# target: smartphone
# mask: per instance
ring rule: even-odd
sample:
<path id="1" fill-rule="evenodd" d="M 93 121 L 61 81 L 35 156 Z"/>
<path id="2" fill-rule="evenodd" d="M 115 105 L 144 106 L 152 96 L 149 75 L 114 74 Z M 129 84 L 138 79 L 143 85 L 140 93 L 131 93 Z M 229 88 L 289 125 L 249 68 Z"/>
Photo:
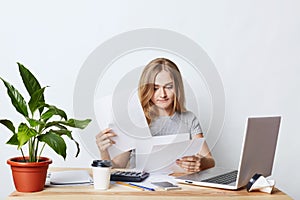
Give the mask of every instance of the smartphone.
<path id="1" fill-rule="evenodd" d="M 163 182 L 152 182 L 150 183 L 164 189 L 165 190 L 177 190 L 182 188 L 177 185 L 174 185 L 173 183 L 165 181 L 161 181 Z"/>

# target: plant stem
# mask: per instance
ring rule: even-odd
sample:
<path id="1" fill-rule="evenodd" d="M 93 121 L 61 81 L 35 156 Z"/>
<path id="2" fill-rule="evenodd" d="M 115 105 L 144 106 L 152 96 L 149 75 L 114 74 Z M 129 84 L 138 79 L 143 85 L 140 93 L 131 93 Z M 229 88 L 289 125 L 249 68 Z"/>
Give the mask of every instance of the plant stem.
<path id="1" fill-rule="evenodd" d="M 25 156 L 23 151 L 21 147 L 20 149 L 24 160 L 25 163 L 26 161 Z"/>
<path id="2" fill-rule="evenodd" d="M 29 142 L 29 161 L 31 162 L 35 162 L 36 160 L 34 153 L 34 145 L 35 141 L 32 139 L 30 139 Z"/>
<path id="3" fill-rule="evenodd" d="M 35 147 L 35 152 L 36 162 L 38 162 L 39 158 L 38 156 L 37 158 L 38 151 L 39 141 L 37 140 Z"/>
<path id="4" fill-rule="evenodd" d="M 32 147 L 31 142 L 32 144 L 32 140 L 30 139 L 28 144 L 29 158 L 29 162 L 33 161 L 32 160 L 32 156 L 31 151 Z"/>
<path id="5" fill-rule="evenodd" d="M 44 143 L 41 150 L 38 158 L 40 157 L 46 144 L 47 143 Z"/>

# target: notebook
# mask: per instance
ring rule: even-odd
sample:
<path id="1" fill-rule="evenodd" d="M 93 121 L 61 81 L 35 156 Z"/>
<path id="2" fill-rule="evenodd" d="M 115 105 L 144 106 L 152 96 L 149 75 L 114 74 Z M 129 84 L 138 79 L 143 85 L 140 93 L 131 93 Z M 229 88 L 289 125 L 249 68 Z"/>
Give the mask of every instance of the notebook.
<path id="1" fill-rule="evenodd" d="M 47 184 L 52 185 L 84 185 L 88 185 L 93 183 L 93 181 L 89 174 L 87 170 L 69 170 L 65 171 L 60 171 L 50 172 L 47 178 L 50 179 L 45 181 L 50 183 Z"/>
<path id="2" fill-rule="evenodd" d="M 240 160 L 238 169 L 228 169 L 220 167 L 216 167 L 190 174 L 178 177 L 175 179 L 180 183 L 192 184 L 194 185 L 211 187 L 234 190 L 242 187 L 246 185 L 254 174 L 257 173 L 261 174 L 266 177 L 271 175 L 279 130 L 281 120 L 281 116 L 273 116 L 271 117 L 249 117 L 247 120 L 246 127 Z"/>

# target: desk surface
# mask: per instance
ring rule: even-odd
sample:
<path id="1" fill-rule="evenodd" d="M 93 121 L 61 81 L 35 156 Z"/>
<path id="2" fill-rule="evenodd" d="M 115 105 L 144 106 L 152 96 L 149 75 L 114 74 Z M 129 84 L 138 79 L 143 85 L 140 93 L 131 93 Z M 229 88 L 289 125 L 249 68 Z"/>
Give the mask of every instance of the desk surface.
<path id="1" fill-rule="evenodd" d="M 276 199 L 280 200 L 291 199 L 289 196 L 277 189 L 275 189 L 271 195 L 259 192 L 252 192 L 248 193 L 246 189 L 242 189 L 235 191 L 226 190 L 203 187 L 180 184 L 183 190 L 166 191 L 160 190 L 154 191 L 139 191 L 133 188 L 128 187 L 116 184 L 112 184 L 109 189 L 105 191 L 99 190 L 95 190 L 92 185 L 86 186 L 46 186 L 44 190 L 40 192 L 30 193 L 13 192 L 7 199 L 15 200 L 20 199 L 66 199 L 79 200 L 102 199 L 100 200 L 109 199 L 120 199 L 118 200 L 127 199 L 137 200 L 144 199 L 142 200 L 153 199 L 175 199 L 175 200 L 188 198 L 189 200 L 198 199 L 230 199 L 234 198 L 239 199 Z M 50 171 L 65 170 L 67 169 L 60 169 L 52 169 Z M 71 170 L 68 167 L 67 170 Z"/>

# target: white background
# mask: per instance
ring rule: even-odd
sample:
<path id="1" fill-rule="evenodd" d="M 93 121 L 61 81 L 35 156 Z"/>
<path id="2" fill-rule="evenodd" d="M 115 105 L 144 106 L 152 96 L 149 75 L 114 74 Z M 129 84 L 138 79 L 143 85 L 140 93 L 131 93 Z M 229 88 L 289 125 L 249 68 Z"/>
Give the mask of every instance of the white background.
<path id="1" fill-rule="evenodd" d="M 200 45 L 207 53 L 213 61 L 222 79 L 225 90 L 226 100 L 226 116 L 224 128 L 221 136 L 213 150 L 218 165 L 236 166 L 238 162 L 246 117 L 249 116 L 278 114 L 283 116 L 272 177 L 276 180 L 277 187 L 296 199 L 300 198 L 299 186 L 300 180 L 298 169 L 299 159 L 296 148 L 300 138 L 299 133 L 300 100 L 299 87 L 300 61 L 299 57 L 300 47 L 300 3 L 296 0 L 265 0 L 241 1 L 237 0 L 219 1 L 175 1 L 171 0 L 133 1 L 55 1 L 6 1 L 0 0 L 0 76 L 11 82 L 22 92 L 24 91 L 18 72 L 16 61 L 27 65 L 38 78 L 42 85 L 52 86 L 46 89 L 46 99 L 59 107 L 65 109 L 71 117 L 73 113 L 73 93 L 77 75 L 83 63 L 92 51 L 102 43 L 114 36 L 124 32 L 140 28 L 158 28 L 171 30 L 185 35 Z M 1 200 L 14 190 L 9 167 L 6 163 L 7 158 L 20 154 L 15 148 L 5 144 L 11 135 L 2 125 L 0 131 L 0 144 Z M 45 154 L 54 160 L 52 166 L 81 167 L 88 167 L 91 161 L 90 157 L 83 147 L 79 157 L 74 159 L 75 149 L 74 144 L 70 142 L 66 162 L 47 148 Z M 1 82 L 0 93 L 0 118 L 7 118 L 18 121 L 22 117 L 15 113 L 7 97 L 3 84 Z M 79 132 L 75 132 L 77 139 Z"/>

